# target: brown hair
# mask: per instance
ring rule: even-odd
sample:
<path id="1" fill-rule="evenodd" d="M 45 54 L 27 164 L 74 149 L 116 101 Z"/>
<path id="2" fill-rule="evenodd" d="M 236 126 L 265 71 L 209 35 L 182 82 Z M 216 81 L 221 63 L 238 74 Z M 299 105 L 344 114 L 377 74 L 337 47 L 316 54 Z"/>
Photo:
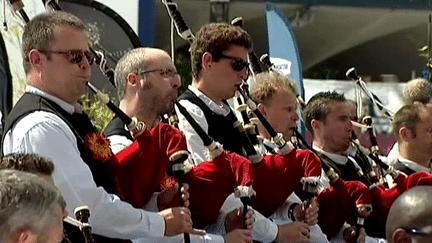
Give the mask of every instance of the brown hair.
<path id="1" fill-rule="evenodd" d="M 281 90 L 292 91 L 294 95 L 297 93 L 294 85 L 294 81 L 289 77 L 279 72 L 264 72 L 256 75 L 254 81 L 251 86 L 251 99 L 256 103 L 267 104 L 271 99 L 276 92 L 276 91 Z"/>
<path id="2" fill-rule="evenodd" d="M 252 40 L 248 33 L 241 28 L 236 26 L 231 25 L 227 23 L 211 23 L 203 25 L 196 35 L 196 38 L 191 46 L 191 56 L 192 74 L 194 78 L 198 78 L 201 70 L 201 60 L 202 56 L 205 52 L 209 52 L 212 56 L 215 61 L 217 61 L 221 58 L 223 51 L 229 49 L 232 45 L 236 45 L 244 47 L 249 50 L 252 48 Z"/>
<path id="3" fill-rule="evenodd" d="M 330 107 L 331 103 L 336 102 L 346 102 L 346 99 L 343 94 L 340 94 L 334 91 L 329 91 L 325 92 L 321 92 L 314 95 L 308 102 L 304 111 L 304 118 L 305 124 L 308 130 L 313 134 L 313 131 L 311 126 L 311 122 L 313 119 L 325 122 L 327 117 L 330 112 Z"/>
<path id="4" fill-rule="evenodd" d="M 79 30 L 85 31 L 85 24 L 77 17 L 69 13 L 64 12 L 60 11 L 50 11 L 38 15 L 28 22 L 25 27 L 24 32 L 22 38 L 22 48 L 24 61 L 23 62 L 25 72 L 28 73 L 30 70 L 30 66 L 28 56 L 29 52 L 33 49 L 46 50 L 50 50 L 50 45 L 54 39 L 54 28 L 59 27 L 66 26 L 75 28 Z M 47 54 L 47 58 L 51 58 L 49 54 Z"/>

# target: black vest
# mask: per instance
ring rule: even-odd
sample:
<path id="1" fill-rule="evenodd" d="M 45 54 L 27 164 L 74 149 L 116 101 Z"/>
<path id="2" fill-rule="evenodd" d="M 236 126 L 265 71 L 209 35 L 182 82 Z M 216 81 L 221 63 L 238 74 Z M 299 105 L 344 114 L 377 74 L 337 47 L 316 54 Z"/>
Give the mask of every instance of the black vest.
<path id="1" fill-rule="evenodd" d="M 132 136 L 130 134 L 125 128 L 125 124 L 119 117 L 115 116 L 110 122 L 104 130 L 104 134 L 109 137 L 109 136 L 118 135 L 123 136 L 129 139 L 129 140 L 133 140 Z"/>
<path id="2" fill-rule="evenodd" d="M 111 181 L 111 177 L 109 173 L 109 169 L 108 165 L 100 161 L 93 160 L 90 153 L 87 150 L 84 143 L 84 138 L 87 133 L 96 132 L 90 120 L 86 114 L 75 114 L 71 115 L 54 102 L 37 95 L 29 93 L 25 93 L 16 104 L 6 119 L 4 133 L 2 137 L 2 145 L 4 141 L 4 136 L 16 123 L 29 114 L 35 111 L 44 111 L 53 113 L 59 116 L 69 127 L 76 137 L 78 149 L 79 149 L 81 158 L 90 168 L 95 181 L 98 186 L 102 186 L 107 192 L 113 192 L 113 182 Z"/>
<path id="3" fill-rule="evenodd" d="M 324 160 L 328 162 L 327 165 L 331 167 L 340 177 L 342 179 L 346 181 L 351 181 L 355 180 L 362 181 L 362 178 L 360 178 L 356 171 L 356 167 L 352 161 L 349 158 L 346 164 L 342 165 L 337 163 L 332 160 L 327 156 L 321 152 L 317 152 L 317 155 L 321 157 Z"/>
<path id="4" fill-rule="evenodd" d="M 219 115 L 210 110 L 210 108 L 198 97 L 191 91 L 187 89 L 179 98 L 179 100 L 185 99 L 198 106 L 203 112 L 207 121 L 208 125 L 208 135 L 218 142 L 222 144 L 224 149 L 228 151 L 243 155 L 242 139 L 239 132 L 233 127 L 234 122 L 238 120 L 232 110 L 230 110 L 229 114 L 226 116 Z"/>
<path id="5" fill-rule="evenodd" d="M 394 169 L 401 171 L 408 175 L 415 173 L 417 171 L 415 171 L 408 167 L 406 165 L 399 161 L 399 159 L 395 162 L 394 167 Z"/>
<path id="6" fill-rule="evenodd" d="M 108 165 L 100 161 L 93 160 L 90 154 L 85 147 L 84 140 L 85 134 L 92 132 L 96 132 L 90 120 L 86 114 L 75 114 L 71 115 L 54 102 L 35 94 L 29 93 L 25 93 L 16 104 L 9 115 L 7 116 L 2 137 L 2 143 L 3 145 L 5 135 L 15 124 L 27 115 L 35 111 L 44 111 L 53 113 L 59 116 L 67 124 L 74 134 L 77 140 L 77 143 L 81 158 L 90 168 L 94 179 L 97 185 L 104 187 L 106 191 L 113 192 L 113 184 L 109 171 Z M 76 227 L 65 224 L 65 229 L 67 233 L 69 241 L 73 243 L 84 242 L 84 238 Z M 94 235 L 95 240 L 98 242 L 123 242 L 119 240 L 106 238 L 98 235 Z"/>

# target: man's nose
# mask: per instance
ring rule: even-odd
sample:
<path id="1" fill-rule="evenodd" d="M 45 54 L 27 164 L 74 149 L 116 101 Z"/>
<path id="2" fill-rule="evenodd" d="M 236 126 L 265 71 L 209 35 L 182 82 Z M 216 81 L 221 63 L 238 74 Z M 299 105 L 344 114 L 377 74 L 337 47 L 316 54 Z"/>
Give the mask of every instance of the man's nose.
<path id="1" fill-rule="evenodd" d="M 173 88 L 175 89 L 179 89 L 181 85 L 181 79 L 180 75 L 176 75 L 172 78 L 171 83 Z"/>

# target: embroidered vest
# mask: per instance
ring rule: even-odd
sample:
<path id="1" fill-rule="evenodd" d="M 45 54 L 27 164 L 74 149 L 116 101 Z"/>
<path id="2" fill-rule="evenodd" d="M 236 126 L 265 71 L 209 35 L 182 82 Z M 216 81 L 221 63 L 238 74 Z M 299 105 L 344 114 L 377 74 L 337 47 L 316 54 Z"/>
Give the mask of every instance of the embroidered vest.
<path id="1" fill-rule="evenodd" d="M 108 192 L 113 192 L 113 183 L 110 176 L 108 164 L 92 159 L 91 155 L 87 150 L 84 142 L 85 134 L 92 132 L 96 132 L 90 120 L 86 114 L 77 114 L 71 115 L 54 102 L 35 94 L 25 93 L 16 104 L 6 119 L 4 133 L 2 137 L 2 145 L 4 141 L 4 136 L 16 123 L 29 114 L 35 111 L 44 111 L 53 113 L 59 116 L 68 126 L 76 137 L 78 149 L 79 149 L 81 158 L 90 168 L 94 179 L 97 185 L 103 187 Z"/>

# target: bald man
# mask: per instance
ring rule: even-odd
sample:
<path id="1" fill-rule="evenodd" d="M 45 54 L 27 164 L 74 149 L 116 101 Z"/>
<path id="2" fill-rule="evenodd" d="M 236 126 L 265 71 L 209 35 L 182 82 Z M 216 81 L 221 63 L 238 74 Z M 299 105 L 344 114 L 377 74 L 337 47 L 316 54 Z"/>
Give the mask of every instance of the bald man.
<path id="1" fill-rule="evenodd" d="M 429 195 L 432 195 L 432 186 L 417 186 L 405 192 L 397 198 L 391 207 L 387 220 L 386 229 L 386 237 L 389 243 L 410 242 L 416 243 L 425 242 L 432 242 L 432 202 Z"/>

